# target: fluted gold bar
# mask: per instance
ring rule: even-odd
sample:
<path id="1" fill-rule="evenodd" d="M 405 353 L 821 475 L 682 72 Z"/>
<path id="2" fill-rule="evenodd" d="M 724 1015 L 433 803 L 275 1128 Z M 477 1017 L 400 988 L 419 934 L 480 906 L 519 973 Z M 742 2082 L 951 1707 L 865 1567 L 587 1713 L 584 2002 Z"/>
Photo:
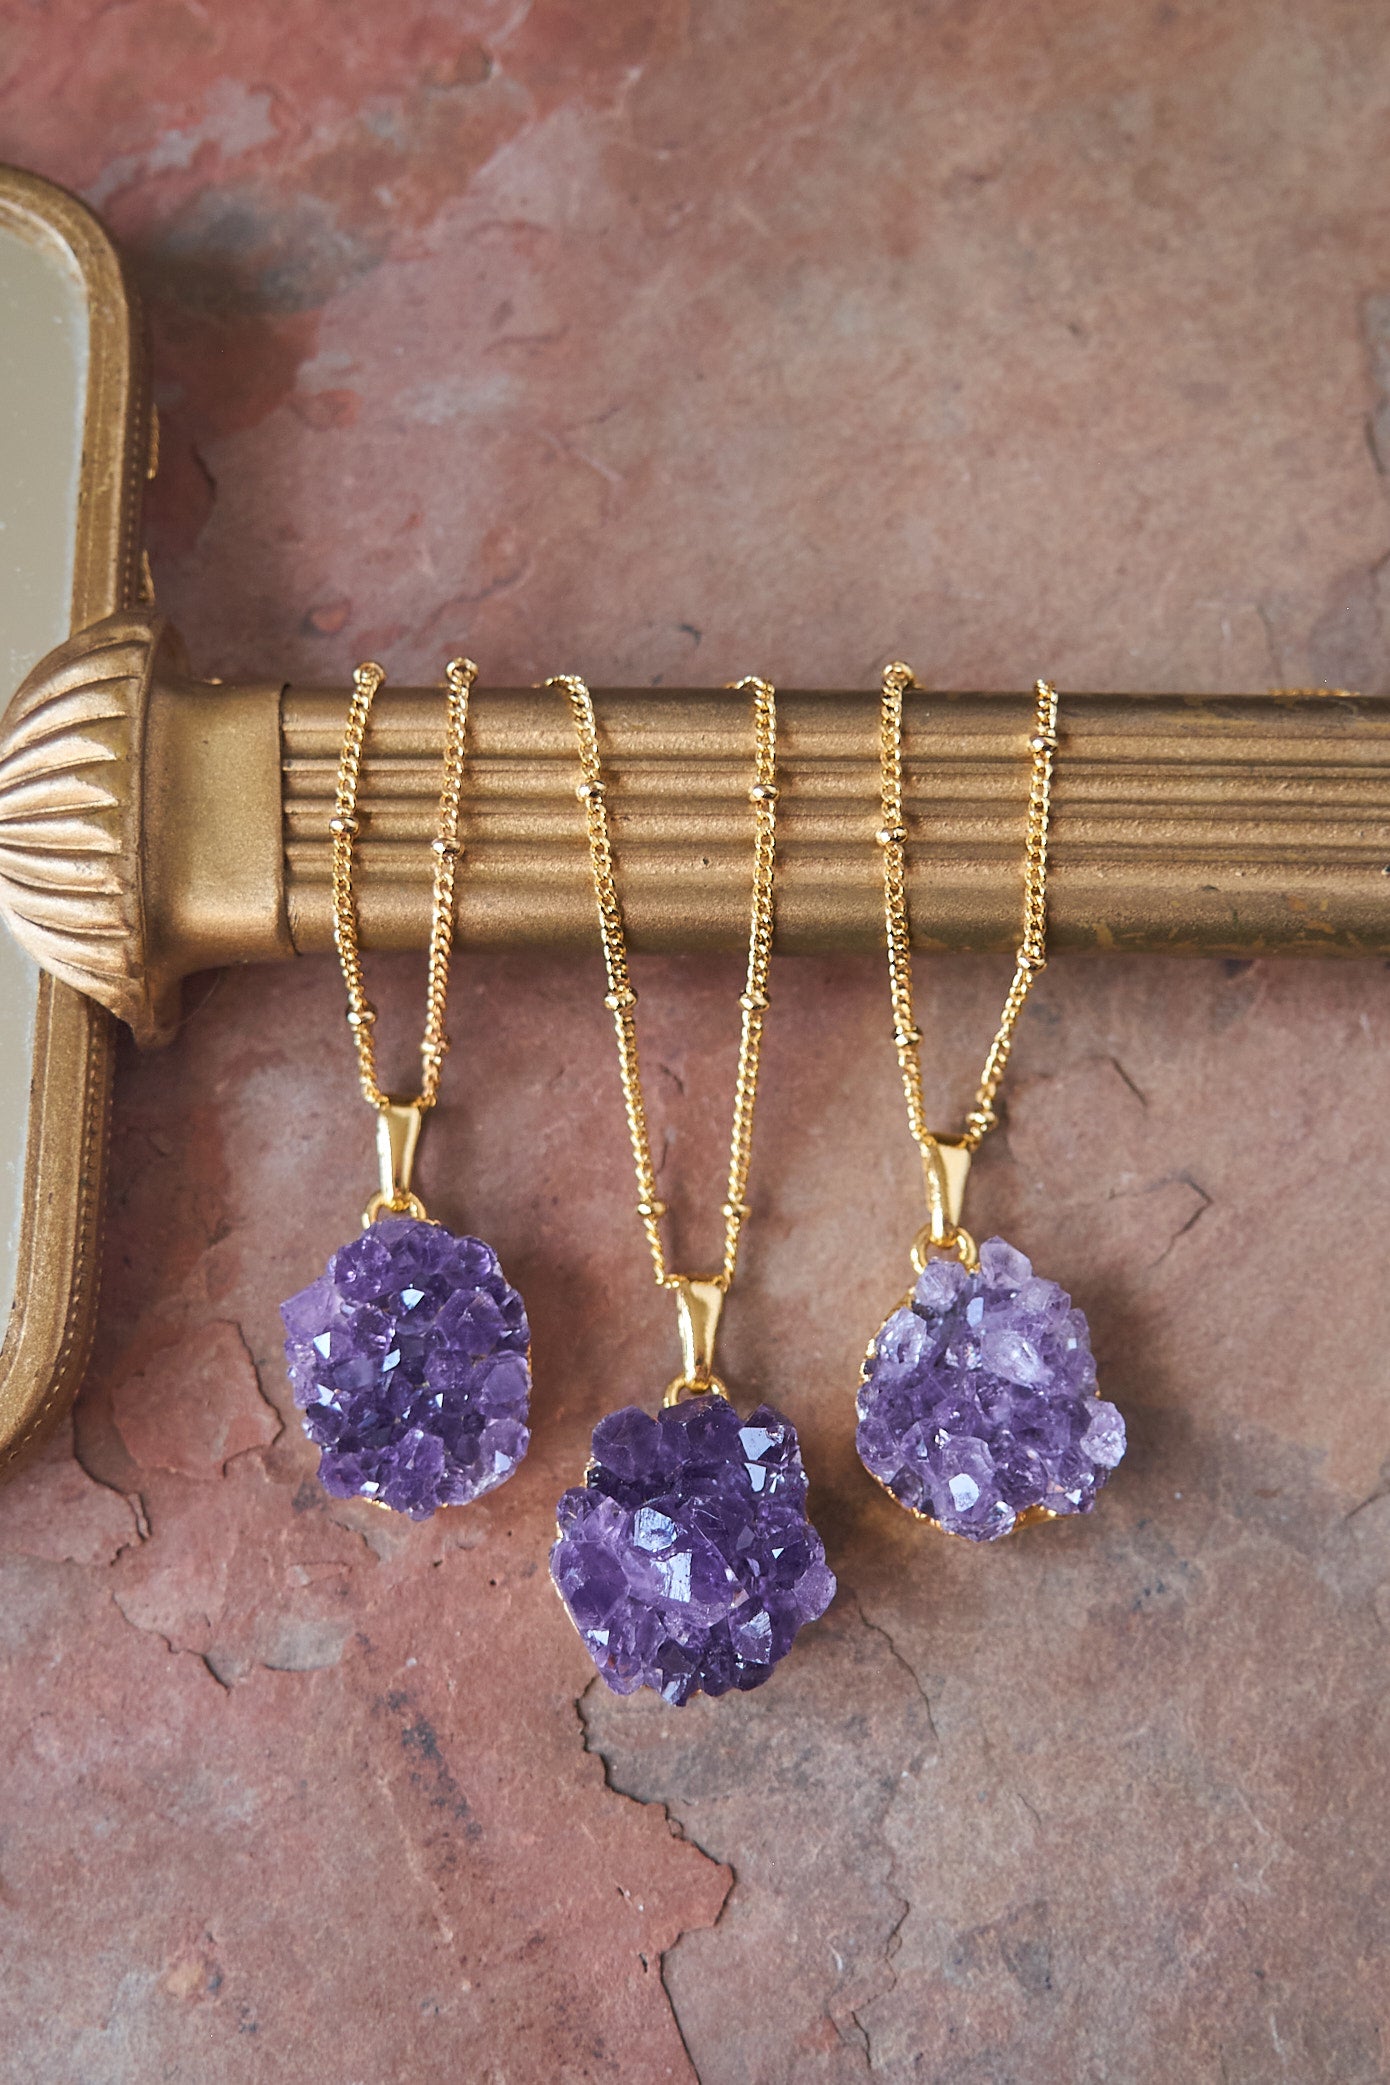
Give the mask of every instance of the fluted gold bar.
<path id="1" fill-rule="evenodd" d="M 43 967 L 114 1011 L 146 1042 L 168 1037 L 177 1018 L 177 981 L 192 969 L 330 949 L 330 818 L 347 691 L 207 684 L 190 677 L 179 641 L 149 612 L 135 608 L 81 630 L 36 667 L 0 723 L 0 912 Z M 1053 947 L 1216 953 L 1390 953 L 1390 699 L 1286 692 L 1240 697 L 1062 695 L 1049 910 Z M 736 949 L 745 943 L 751 854 L 750 727 L 746 698 L 726 691 L 598 691 L 595 700 L 611 782 L 610 809 L 632 943 L 639 950 Z M 574 743 L 562 701 L 544 690 L 476 690 L 471 703 L 458 909 L 461 938 L 472 945 L 593 947 L 595 930 Z M 919 947 L 948 951 L 1008 949 L 1019 932 L 1030 696 L 916 693 L 907 698 L 905 775 L 913 933 Z M 875 693 L 784 693 L 779 697 L 778 947 L 786 952 L 877 948 L 882 937 Z M 376 700 L 363 770 L 357 883 L 365 944 L 399 949 L 426 945 L 443 714 L 440 691 L 385 688 Z"/>
<path id="2" fill-rule="evenodd" d="M 1211 953 L 1390 952 L 1390 700 L 1339 695 L 1132 696 L 1063 694 L 1055 802 L 1051 902 L 1053 946 Z M 751 831 L 746 795 L 751 748 L 746 700 L 735 693 L 594 691 L 612 782 L 610 803 L 633 944 L 647 949 L 736 948 L 745 938 Z M 473 696 L 464 813 L 466 866 L 459 882 L 459 931 L 472 943 L 589 945 L 595 933 L 572 736 L 561 700 L 540 690 L 479 691 Z M 1030 695 L 924 693 L 908 697 L 905 765 L 914 938 L 923 949 L 1006 949 L 1017 940 Z M 877 947 L 881 934 L 876 694 L 780 693 L 778 947 L 802 952 Z M 378 947 L 424 945 L 442 704 L 436 691 L 386 690 L 377 699 L 361 798 L 360 889 L 364 935 Z M 290 938 L 300 952 L 331 946 L 329 815 L 346 692 L 288 689 L 281 700 L 285 898 Z"/>

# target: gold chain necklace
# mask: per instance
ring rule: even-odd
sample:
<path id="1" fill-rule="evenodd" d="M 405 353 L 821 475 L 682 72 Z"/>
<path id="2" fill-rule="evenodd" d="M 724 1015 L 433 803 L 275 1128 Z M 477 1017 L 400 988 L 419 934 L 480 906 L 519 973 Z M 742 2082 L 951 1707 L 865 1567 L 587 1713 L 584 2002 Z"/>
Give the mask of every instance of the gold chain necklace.
<path id="1" fill-rule="evenodd" d="M 347 1022 L 353 1034 L 362 1096 L 377 1113 L 381 1186 L 368 1205 L 365 1222 L 388 1212 L 425 1218 L 424 1207 L 410 1185 L 423 1114 L 436 1104 L 443 1060 L 450 1046 L 445 1026 L 453 931 L 456 870 L 460 852 L 459 819 L 469 697 L 478 669 L 470 659 L 459 657 L 446 665 L 446 732 L 436 838 L 431 843 L 434 860 L 421 1088 L 416 1097 L 388 1096 L 378 1083 L 373 1029 L 378 1015 L 366 992 L 353 873 L 361 761 L 373 700 L 386 679 L 384 668 L 371 660 L 356 667 L 337 777 L 335 810 L 331 821 L 334 936 L 348 1000 Z"/>
<path id="2" fill-rule="evenodd" d="M 894 1040 L 912 1135 L 921 1153 L 929 1216 L 911 1247 L 917 1283 L 871 1340 L 860 1374 L 856 1447 L 869 1474 L 912 1513 L 970 1541 L 991 1541 L 1032 1522 L 1087 1512 L 1125 1447 L 1124 1421 L 1114 1405 L 1099 1399 L 1086 1319 L 1057 1284 L 1034 1275 L 1030 1261 L 999 1237 L 978 1247 L 959 1219 L 972 1156 L 997 1120 L 994 1106 L 1029 990 L 1046 963 L 1048 853 L 1058 706 L 1054 688 L 1037 681 L 1025 839 L 1023 929 L 1013 976 L 963 1134 L 938 1137 L 927 1126 L 912 990 L 902 780 L 903 700 L 916 683 L 909 667 L 895 662 L 883 674 L 880 743 L 884 906 Z"/>
<path id="3" fill-rule="evenodd" d="M 806 1515 L 807 1488 L 795 1426 L 773 1407 L 763 1404 L 741 1421 L 712 1365 L 720 1311 L 735 1274 L 743 1225 L 772 941 L 777 798 L 775 691 L 755 676 L 735 684 L 752 695 L 755 732 L 754 865 L 747 969 L 724 1216 L 724 1257 L 719 1273 L 702 1279 L 671 1272 L 666 1257 L 637 1051 L 632 987 L 592 699 L 582 680 L 560 675 L 547 684 L 567 695 L 578 739 L 590 860 L 642 1222 L 658 1283 L 676 1294 L 684 1365 L 654 1418 L 638 1405 L 610 1413 L 595 1426 L 585 1482 L 561 1497 L 550 1564 L 553 1581 L 604 1682 L 621 1694 L 646 1686 L 677 1706 L 699 1691 L 715 1695 L 764 1683 L 803 1625 L 821 1616 L 836 1591 L 821 1539 Z"/>
<path id="4" fill-rule="evenodd" d="M 614 1016 L 620 1074 L 638 1191 L 637 1209 L 647 1240 L 658 1285 L 675 1292 L 685 1368 L 666 1390 L 667 1401 L 723 1387 L 712 1372 L 713 1350 L 722 1304 L 735 1275 L 746 1203 L 754 1115 L 772 947 L 777 799 L 775 690 L 753 675 L 732 684 L 735 692 L 752 692 L 755 736 L 755 778 L 748 792 L 755 814 L 754 864 L 746 984 L 739 1001 L 742 1017 L 724 1217 L 724 1253 L 720 1273 L 704 1278 L 670 1272 L 660 1227 L 667 1207 L 658 1197 L 639 1062 L 635 1023 L 636 993 L 631 983 L 623 912 L 615 878 L 605 784 L 592 700 L 585 682 L 574 676 L 557 676 L 545 684 L 567 695 L 576 732 L 583 778 L 576 791 L 585 809 L 592 875 L 608 986 L 605 1003 Z"/>
<path id="5" fill-rule="evenodd" d="M 307 1435 L 321 1449 L 319 1476 L 327 1491 L 423 1519 L 442 1506 L 465 1505 L 508 1479 L 528 1449 L 529 1329 L 522 1298 L 508 1282 L 490 1245 L 431 1222 L 411 1183 L 422 1118 L 436 1103 L 448 1039 L 445 1028 L 469 691 L 477 675 L 471 660 L 456 658 L 447 667 L 446 733 L 434 865 L 421 1088 L 414 1097 L 391 1096 L 379 1084 L 373 1032 L 377 1014 L 365 986 L 353 876 L 360 770 L 372 704 L 386 676 L 370 661 L 355 669 L 332 816 L 334 925 L 363 1097 L 376 1113 L 381 1183 L 365 1211 L 362 1234 L 332 1255 L 322 1276 L 282 1305 L 289 1376 Z"/>
<path id="6" fill-rule="evenodd" d="M 882 682 L 880 740 L 882 826 L 876 836 L 883 856 L 884 911 L 895 1043 L 912 1135 L 922 1154 L 929 1218 L 912 1251 L 919 1267 L 928 1247 L 954 1251 L 969 1269 L 979 1264 L 971 1234 L 958 1226 L 971 1157 L 997 1119 L 993 1105 L 1010 1057 L 1016 1025 L 1035 978 L 1046 968 L 1047 875 L 1053 768 L 1057 744 L 1057 694 L 1043 679 L 1035 683 L 1035 723 L 1029 742 L 1032 764 L 1025 842 L 1023 930 L 1014 974 L 962 1136 L 941 1138 L 927 1128 L 920 1057 L 921 1034 L 915 1023 L 907 894 L 902 769 L 903 696 L 916 682 L 910 667 L 896 661 L 885 670 Z"/>

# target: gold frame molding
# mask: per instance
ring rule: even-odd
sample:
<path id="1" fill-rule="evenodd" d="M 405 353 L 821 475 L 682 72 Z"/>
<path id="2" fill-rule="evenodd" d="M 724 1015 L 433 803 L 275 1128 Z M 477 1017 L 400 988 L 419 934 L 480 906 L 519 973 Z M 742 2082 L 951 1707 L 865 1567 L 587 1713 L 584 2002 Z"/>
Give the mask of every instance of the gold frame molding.
<path id="1" fill-rule="evenodd" d="M 90 1350 L 97 1300 L 113 1035 L 112 1017 L 92 999 L 46 972 L 40 978 L 26 1147 L 22 1219 L 14 1299 L 0 1354 L 0 1474 L 6 1473 L 56 1425 L 71 1404 Z M 67 192 L 31 174 L 0 167 L 0 225 L 25 240 L 57 247 L 84 284 L 89 321 L 88 364 L 70 622 L 75 632 L 125 607 L 138 591 L 140 501 L 150 437 L 145 355 L 135 299 L 113 244 L 90 212 Z"/>

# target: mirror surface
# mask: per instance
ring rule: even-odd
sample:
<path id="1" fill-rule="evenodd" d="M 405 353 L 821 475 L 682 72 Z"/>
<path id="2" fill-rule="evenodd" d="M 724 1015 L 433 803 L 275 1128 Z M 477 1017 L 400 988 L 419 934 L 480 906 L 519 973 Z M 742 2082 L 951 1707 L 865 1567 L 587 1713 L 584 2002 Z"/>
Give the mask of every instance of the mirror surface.
<path id="1" fill-rule="evenodd" d="M 10 226 L 0 225 L 0 457 L 0 707 L 41 656 L 68 635 L 86 382 L 88 324 L 84 287 L 66 252 L 54 242 L 28 242 Z M 0 1329 L 7 1322 L 12 1305 L 19 1238 L 38 973 L 31 959 L 0 928 Z"/>

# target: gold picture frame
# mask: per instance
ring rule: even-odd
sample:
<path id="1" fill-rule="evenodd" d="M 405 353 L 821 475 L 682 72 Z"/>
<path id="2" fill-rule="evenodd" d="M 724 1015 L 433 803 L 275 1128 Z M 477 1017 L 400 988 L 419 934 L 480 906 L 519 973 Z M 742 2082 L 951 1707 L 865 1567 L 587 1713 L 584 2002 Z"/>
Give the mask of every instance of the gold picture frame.
<path id="1" fill-rule="evenodd" d="M 39 980 L 15 1289 L 0 1355 L 0 1475 L 6 1474 L 51 1431 L 69 1407 L 89 1354 L 96 1310 L 114 1023 L 110 1014 L 92 999 L 46 973 Z M 146 363 L 136 301 L 115 248 L 93 215 L 72 196 L 38 176 L 0 167 L 0 227 L 25 241 L 55 246 L 82 284 L 88 321 L 87 370 L 70 615 L 74 632 L 133 603 L 139 591 L 140 505 L 151 436 Z"/>

